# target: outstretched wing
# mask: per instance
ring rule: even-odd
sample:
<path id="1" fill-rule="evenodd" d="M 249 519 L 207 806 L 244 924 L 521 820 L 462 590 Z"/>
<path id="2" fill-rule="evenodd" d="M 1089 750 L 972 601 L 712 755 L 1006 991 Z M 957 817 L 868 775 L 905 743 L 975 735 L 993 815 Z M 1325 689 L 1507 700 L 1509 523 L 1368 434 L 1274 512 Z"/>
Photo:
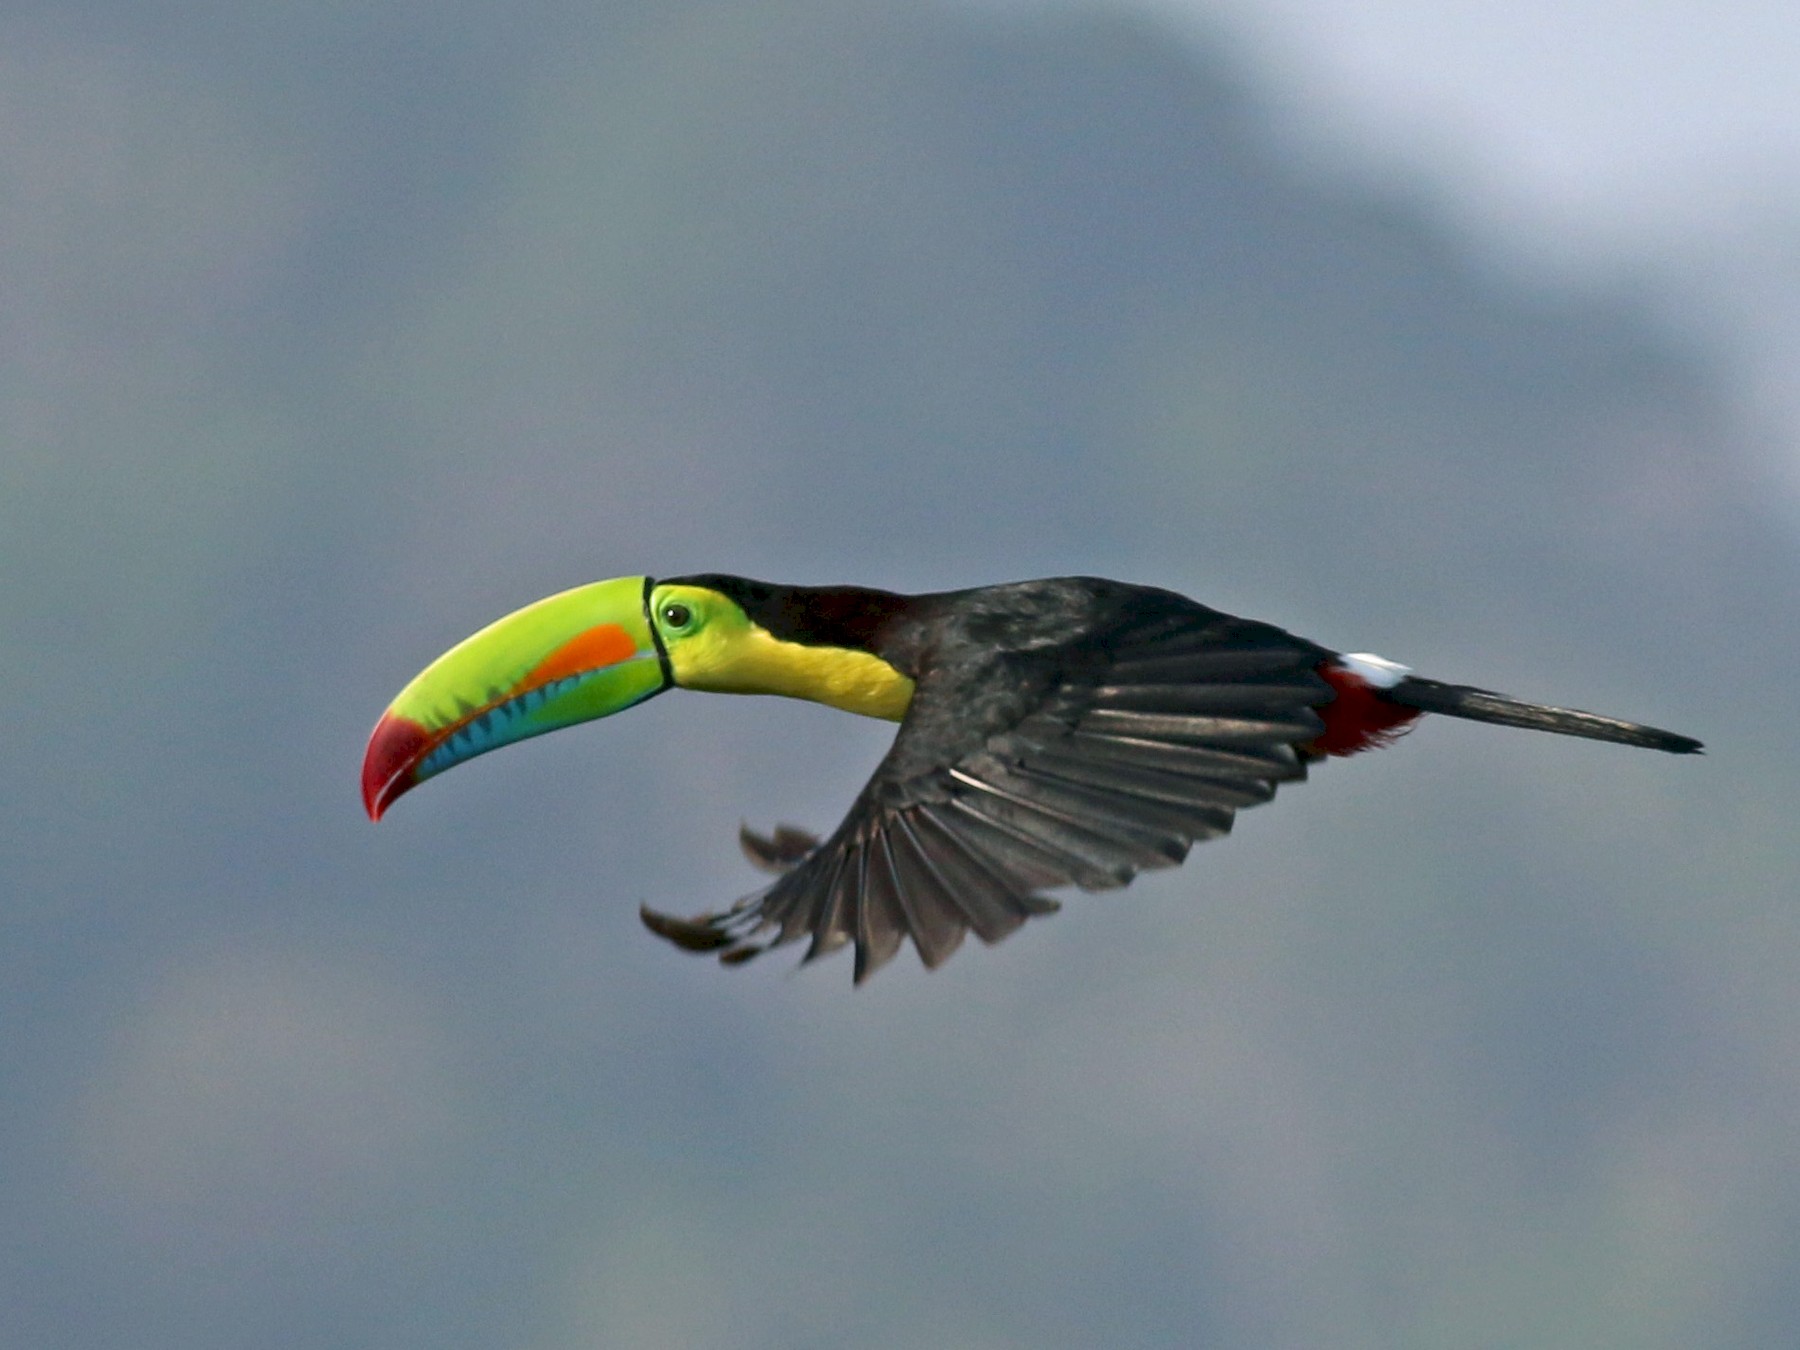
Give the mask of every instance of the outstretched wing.
<path id="1" fill-rule="evenodd" d="M 1305 777 L 1304 748 L 1322 729 L 1316 709 L 1332 692 L 1314 668 L 1330 653 L 1267 625 L 1236 619 L 1159 591 L 1099 631 L 1048 649 L 978 653 L 925 671 L 892 748 L 838 830 L 794 861 L 793 835 L 772 862 L 789 868 L 776 882 L 723 911 L 683 921 L 645 908 L 644 922 L 666 939 L 733 964 L 808 935 L 807 960 L 853 943 L 858 984 L 894 956 L 908 936 L 929 968 L 949 958 L 969 930 L 990 944 L 1059 905 L 1038 892 L 1068 883 L 1089 891 L 1124 886 L 1139 870 L 1177 865 L 1193 843 L 1227 833 L 1237 810 L 1269 800 L 1279 783 Z"/>

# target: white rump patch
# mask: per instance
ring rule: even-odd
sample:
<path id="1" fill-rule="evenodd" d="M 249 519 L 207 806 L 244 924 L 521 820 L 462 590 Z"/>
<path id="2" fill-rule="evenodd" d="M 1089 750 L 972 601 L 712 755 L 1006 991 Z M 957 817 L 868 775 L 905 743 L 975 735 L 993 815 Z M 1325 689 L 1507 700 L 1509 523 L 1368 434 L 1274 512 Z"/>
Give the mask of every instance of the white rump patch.
<path id="1" fill-rule="evenodd" d="M 1393 688 L 1413 672 L 1411 668 L 1371 653 L 1350 653 L 1339 655 L 1337 664 L 1360 678 L 1371 687 L 1379 689 Z"/>

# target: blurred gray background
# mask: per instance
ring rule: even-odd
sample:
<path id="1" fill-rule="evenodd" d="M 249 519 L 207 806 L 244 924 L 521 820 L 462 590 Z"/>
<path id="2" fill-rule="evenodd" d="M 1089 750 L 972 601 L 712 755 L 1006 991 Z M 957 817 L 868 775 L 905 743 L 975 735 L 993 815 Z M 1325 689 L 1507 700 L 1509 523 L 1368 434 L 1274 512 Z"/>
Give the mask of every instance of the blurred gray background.
<path id="1" fill-rule="evenodd" d="M 0 25 L 0 1338 L 4 1348 L 573 1347 L 1774 1347 L 1800 1326 L 1800 968 L 1793 693 L 1800 552 L 1800 24 L 1789 6 L 1213 3 L 1150 5 L 463 1 L 435 6 L 12 0 Z M 1188 862 L 924 974 L 910 955 L 855 992 L 846 960 L 723 971 L 649 938 L 636 905 L 698 911 L 750 889 L 737 824 L 834 824 L 890 733 L 818 707 L 683 695 L 462 768 L 368 825 L 355 786 L 366 732 L 399 685 L 452 640 L 548 591 L 606 576 L 697 570 L 919 590 L 1080 571 L 1153 583 L 1442 676 L 1663 724 L 1707 739 L 1699 761 L 1434 720 L 1390 752 L 1326 766 Z"/>

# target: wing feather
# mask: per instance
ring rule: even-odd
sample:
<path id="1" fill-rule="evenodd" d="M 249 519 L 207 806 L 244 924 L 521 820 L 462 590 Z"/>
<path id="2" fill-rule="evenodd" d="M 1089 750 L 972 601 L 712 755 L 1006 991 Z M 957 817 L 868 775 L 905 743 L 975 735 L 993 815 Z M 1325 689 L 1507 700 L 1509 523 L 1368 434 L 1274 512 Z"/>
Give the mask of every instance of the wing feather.
<path id="1" fill-rule="evenodd" d="M 1185 684 L 1108 684 L 1095 689 L 1092 696 L 1097 709 L 1189 716 L 1240 716 L 1259 713 L 1279 714 L 1304 705 L 1305 698 L 1316 695 L 1316 687 L 1309 682 L 1300 685 L 1286 679 L 1279 681 L 1257 679 L 1235 684 L 1203 683 Z"/>
<path id="2" fill-rule="evenodd" d="M 1084 728 L 1102 735 L 1113 734 L 1160 741 L 1232 748 L 1270 746 L 1308 741 L 1323 731 L 1323 720 L 1309 710 L 1296 710 L 1293 718 L 1282 723 L 1253 717 L 1206 716 L 1098 707 L 1081 720 Z"/>
<path id="3" fill-rule="evenodd" d="M 926 967 L 934 969 L 948 959 L 960 945 L 970 925 L 969 913 L 958 901 L 955 889 L 944 881 L 922 849 L 905 816 L 897 816 L 883 838 L 912 939 Z"/>
<path id="4" fill-rule="evenodd" d="M 1070 735 L 1066 743 L 1055 748 L 1059 753 L 1186 774 L 1259 782 L 1297 781 L 1306 778 L 1306 765 L 1290 744 L 1259 748 L 1203 746 L 1095 731 L 1083 726 Z"/>
<path id="5" fill-rule="evenodd" d="M 859 863 L 857 892 L 852 898 L 856 915 L 856 941 L 854 981 L 860 984 L 896 955 L 909 929 L 909 924 L 887 856 L 884 833 L 874 832 L 859 844 L 857 854 Z"/>
<path id="6" fill-rule="evenodd" d="M 1089 890 L 1113 889 L 1126 884 L 1131 874 L 1130 862 L 1096 849 L 1092 842 L 1050 818 L 1014 810 L 1003 800 L 987 793 L 958 795 L 934 815 L 941 825 L 959 832 L 1006 867 L 1008 871 L 1030 880 L 1034 888 L 1073 884 Z"/>
<path id="7" fill-rule="evenodd" d="M 1058 903 L 1008 880 L 1002 868 L 974 850 L 964 838 L 938 825 L 929 811 L 897 816 L 899 830 L 910 837 L 944 894 L 952 900 L 969 926 L 984 943 L 994 945 L 1019 927 L 1032 915 L 1054 912 Z"/>
<path id="8" fill-rule="evenodd" d="M 1029 770 L 1033 773 L 1134 799 L 1190 807 L 1210 818 L 1210 812 L 1221 809 L 1228 812 L 1263 803 L 1273 796 L 1274 784 L 1260 779 L 1234 779 L 1216 774 L 1180 773 L 1136 763 L 1130 759 L 1047 751 L 1033 757 Z"/>
<path id="9" fill-rule="evenodd" d="M 1195 785 L 1177 780 L 1181 788 L 1159 794 L 1145 789 L 1141 783 L 1084 769 L 1077 774 L 1057 774 L 1055 765 L 1040 762 L 1007 770 L 1005 778 L 1016 790 L 1042 800 L 1056 800 L 1090 820 L 1149 829 L 1176 846 L 1168 858 L 1171 863 L 1181 862 L 1194 839 L 1212 837 L 1229 829 L 1234 807 L 1221 802 L 1214 796 L 1202 796 Z"/>
<path id="10" fill-rule="evenodd" d="M 838 848 L 814 853 L 809 869 L 823 874 L 817 893 L 809 925 L 811 940 L 803 960 L 809 962 L 851 943 L 855 935 L 853 893 L 861 863 L 860 850 Z M 784 936 L 776 939 L 777 943 L 789 940 Z"/>

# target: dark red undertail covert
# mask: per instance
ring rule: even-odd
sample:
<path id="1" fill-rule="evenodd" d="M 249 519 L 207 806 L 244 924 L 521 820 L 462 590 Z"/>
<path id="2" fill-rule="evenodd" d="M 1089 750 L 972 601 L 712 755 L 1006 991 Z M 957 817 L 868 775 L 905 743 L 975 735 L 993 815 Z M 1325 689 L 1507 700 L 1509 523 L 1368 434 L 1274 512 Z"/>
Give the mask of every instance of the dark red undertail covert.
<path id="1" fill-rule="evenodd" d="M 1388 745 L 1407 731 L 1420 715 L 1419 710 L 1398 705 L 1382 697 L 1379 691 L 1357 672 L 1331 660 L 1318 665 L 1318 672 L 1331 686 L 1335 694 L 1333 701 L 1317 709 L 1325 724 L 1325 731 L 1307 747 L 1319 755 L 1346 756 L 1368 749 Z"/>

